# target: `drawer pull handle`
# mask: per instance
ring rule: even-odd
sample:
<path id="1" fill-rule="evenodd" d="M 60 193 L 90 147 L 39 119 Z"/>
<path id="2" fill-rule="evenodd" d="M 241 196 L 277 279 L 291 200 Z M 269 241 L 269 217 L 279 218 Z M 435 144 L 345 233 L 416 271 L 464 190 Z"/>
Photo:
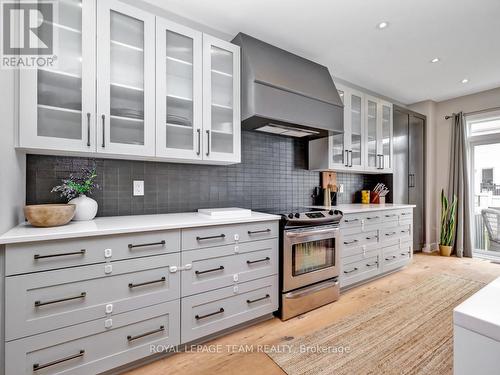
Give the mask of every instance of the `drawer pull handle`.
<path id="1" fill-rule="evenodd" d="M 135 244 L 128 244 L 128 248 L 130 249 L 143 247 L 156 246 L 160 245 L 163 246 L 167 243 L 165 242 L 167 241 L 163 240 L 158 242 L 152 243 L 148 243 L 133 245 Z"/>
<path id="2" fill-rule="evenodd" d="M 225 311 L 224 308 L 220 308 L 218 311 L 214 312 L 204 315 L 196 315 L 195 318 L 196 319 L 198 320 L 213 316 L 219 314 L 223 313 Z"/>
<path id="3" fill-rule="evenodd" d="M 267 257 L 260 259 L 251 261 L 249 260 L 246 261 L 246 263 L 250 265 L 251 264 L 259 263 L 260 262 L 268 261 L 271 259 L 268 257 Z"/>
<path id="4" fill-rule="evenodd" d="M 224 270 L 224 266 L 219 266 L 219 267 L 202 271 L 195 271 L 196 276 L 197 275 L 200 275 L 213 272 L 220 271 Z"/>
<path id="5" fill-rule="evenodd" d="M 344 245 L 347 245 L 357 243 L 358 241 L 359 240 L 355 239 L 351 241 L 344 241 Z"/>
<path id="6" fill-rule="evenodd" d="M 401 213 L 402 216 L 410 215 L 410 213 Z"/>
<path id="7" fill-rule="evenodd" d="M 271 295 L 267 294 L 263 297 L 252 300 L 248 300 L 248 299 L 246 300 L 247 304 L 249 304 L 264 300 L 270 298 L 270 296 Z"/>
<path id="8" fill-rule="evenodd" d="M 46 258 L 50 258 L 66 256 L 79 255 L 83 255 L 87 252 L 85 251 L 87 250 L 83 249 L 82 250 L 74 252 L 63 253 L 57 254 L 49 254 L 45 255 L 35 254 L 34 257 L 35 260 Z"/>
<path id="9" fill-rule="evenodd" d="M 396 232 L 390 232 L 385 234 L 387 236 L 392 236 L 396 234 Z"/>
<path id="10" fill-rule="evenodd" d="M 405 256 L 409 255 L 409 253 L 401 253 L 401 256 Z"/>
<path id="11" fill-rule="evenodd" d="M 345 274 L 348 274 L 354 272 L 358 270 L 358 268 L 354 267 L 356 268 L 351 269 L 353 270 L 348 271 L 344 271 Z"/>
<path id="12" fill-rule="evenodd" d="M 67 357 L 56 360 L 43 364 L 39 364 L 37 363 L 33 364 L 33 371 L 37 371 L 46 368 L 62 363 L 68 361 L 78 358 L 83 357 L 85 353 L 85 350 L 80 350 L 78 354 L 71 355 Z"/>
<path id="13" fill-rule="evenodd" d="M 372 236 L 370 237 L 366 237 L 366 240 L 376 239 L 379 237 L 377 236 Z"/>
<path id="14" fill-rule="evenodd" d="M 378 262 L 374 262 L 372 263 L 367 263 L 366 266 L 368 267 L 372 267 L 378 265 Z"/>
<path id="15" fill-rule="evenodd" d="M 396 214 L 389 214 L 385 215 L 386 218 L 395 217 L 398 215 Z"/>
<path id="16" fill-rule="evenodd" d="M 248 235 L 256 234 L 267 233 L 271 232 L 271 229 L 267 229 L 263 230 L 253 231 L 248 231 Z"/>
<path id="17" fill-rule="evenodd" d="M 353 219 L 345 219 L 346 224 L 347 223 L 354 222 L 356 222 L 360 220 L 357 218 Z"/>
<path id="18" fill-rule="evenodd" d="M 76 296 L 75 296 L 58 299 L 44 302 L 39 301 L 39 300 L 34 302 L 34 306 L 37 307 L 53 304 L 63 302 L 79 299 L 85 298 L 86 296 L 86 292 L 83 292 Z"/>
<path id="19" fill-rule="evenodd" d="M 397 256 L 393 255 L 390 257 L 384 259 L 387 261 L 389 261 L 395 259 L 396 257 Z"/>
<path id="20" fill-rule="evenodd" d="M 401 233 L 405 233 L 409 232 L 409 230 L 401 230 Z"/>
<path id="21" fill-rule="evenodd" d="M 127 340 L 130 342 L 147 336 L 161 332 L 162 332 L 166 329 L 165 328 L 162 324 L 158 329 L 150 331 L 134 336 L 129 335 L 127 336 Z"/>
<path id="22" fill-rule="evenodd" d="M 219 234 L 221 235 L 217 235 L 205 237 L 196 237 L 197 241 L 209 240 L 214 239 L 224 239 L 226 237 L 225 234 Z"/>
<path id="23" fill-rule="evenodd" d="M 135 284 L 133 283 L 129 283 L 128 286 L 131 289 L 137 287 L 145 286 L 148 285 L 152 284 L 159 283 L 166 281 L 166 277 L 161 277 L 160 279 L 156 280 L 139 283 Z"/>
<path id="24" fill-rule="evenodd" d="M 369 220 L 373 220 L 381 218 L 379 216 L 375 216 L 373 217 L 368 217 L 365 219 Z"/>

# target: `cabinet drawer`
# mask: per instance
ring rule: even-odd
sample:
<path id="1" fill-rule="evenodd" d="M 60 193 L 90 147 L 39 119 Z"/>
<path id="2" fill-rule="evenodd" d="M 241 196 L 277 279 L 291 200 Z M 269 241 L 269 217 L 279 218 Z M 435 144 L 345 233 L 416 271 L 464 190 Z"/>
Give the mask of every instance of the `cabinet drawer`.
<path id="1" fill-rule="evenodd" d="M 6 275 L 10 275 L 41 271 L 104 262 L 108 260 L 118 260 L 170 253 L 180 251 L 180 230 L 168 231 L 149 232 L 121 235 L 105 236 L 63 240 L 34 242 L 25 244 L 15 244 L 7 246 L 6 257 Z M 106 256 L 104 250 L 108 248 Z"/>
<path id="2" fill-rule="evenodd" d="M 5 367 L 6 375 L 61 374 L 81 375 L 96 374 L 148 356 L 152 354 L 151 345 L 178 345 L 180 340 L 179 328 L 180 324 L 180 312 L 179 299 L 122 314 L 108 319 L 100 319 L 6 343 L 5 348 L 6 356 Z M 38 364 L 38 371 L 33 370 Z M 109 328 L 105 328 L 105 322 Z"/>
<path id="3" fill-rule="evenodd" d="M 380 257 L 378 251 L 374 251 L 369 253 L 347 257 L 342 260 L 341 275 L 340 282 L 341 280 L 341 286 L 344 287 L 367 279 L 376 276 L 380 271 Z"/>
<path id="4" fill-rule="evenodd" d="M 411 234 L 411 224 L 407 224 L 405 225 L 400 225 L 392 227 L 382 229 L 380 232 L 380 242 L 395 240 L 394 239 L 406 241 L 410 240 Z"/>
<path id="5" fill-rule="evenodd" d="M 343 240 L 343 249 L 346 250 L 354 247 L 358 247 L 362 245 L 370 245 L 374 244 L 378 242 L 378 231 L 377 230 L 373 231 L 365 232 L 349 235 L 344 235 Z"/>
<path id="6" fill-rule="evenodd" d="M 181 322 L 181 343 L 185 343 L 264 315 L 277 310 L 278 306 L 278 275 L 260 279 L 188 297 L 182 299 L 181 308 L 183 318 Z"/>
<path id="7" fill-rule="evenodd" d="M 10 340 L 104 317 L 109 313 L 118 314 L 138 308 L 179 298 L 180 294 L 180 272 L 171 273 L 168 267 L 180 265 L 180 253 L 115 262 L 111 264 L 101 264 L 8 277 L 6 279 L 6 339 Z"/>
<path id="8" fill-rule="evenodd" d="M 361 230 L 363 215 L 361 214 L 345 214 L 343 218 L 340 223 L 340 228 L 359 228 L 359 230 Z"/>
<path id="9" fill-rule="evenodd" d="M 383 249 L 382 260 L 382 272 L 390 271 L 401 267 L 406 265 L 409 261 L 411 257 L 411 244 L 400 245 L 402 246 L 397 245 L 389 247 Z"/>
<path id="10" fill-rule="evenodd" d="M 396 210 L 389 210 L 391 211 L 387 211 L 383 212 L 382 222 L 388 222 L 397 221 L 399 220 L 400 212 Z"/>
<path id="11" fill-rule="evenodd" d="M 226 245 L 232 244 L 238 242 L 245 242 L 278 237 L 278 221 L 270 221 L 268 222 L 247 223 L 241 224 L 205 227 L 201 228 L 194 228 L 182 230 L 182 249 L 186 250 Z"/>
<path id="12" fill-rule="evenodd" d="M 182 255 L 182 264 L 191 264 L 192 268 L 182 272 L 182 296 L 186 296 L 203 292 L 231 285 L 237 282 L 244 282 L 267 276 L 270 276 L 278 273 L 278 239 L 249 242 L 235 245 L 230 245 L 183 252 Z"/>

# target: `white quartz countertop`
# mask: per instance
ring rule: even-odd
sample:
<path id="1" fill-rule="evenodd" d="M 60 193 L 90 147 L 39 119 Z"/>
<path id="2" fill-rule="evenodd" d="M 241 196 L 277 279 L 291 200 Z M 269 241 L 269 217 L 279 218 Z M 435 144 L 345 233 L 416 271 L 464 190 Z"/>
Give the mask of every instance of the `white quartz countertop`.
<path id="1" fill-rule="evenodd" d="M 477 333 L 491 338 L 500 342 L 500 278 L 498 278 L 477 292 L 459 305 L 454 309 L 453 316 L 454 324 Z"/>
<path id="2" fill-rule="evenodd" d="M 0 236 L 0 245 L 18 243 L 94 236 L 151 231 L 176 229 L 240 223 L 255 222 L 274 220 L 279 220 L 280 216 L 256 212 L 252 212 L 250 216 L 238 218 L 214 218 L 208 215 L 195 212 L 189 213 L 183 213 L 105 217 L 100 217 L 90 221 L 73 221 L 66 225 L 57 227 L 45 228 L 40 228 L 34 227 L 26 223 L 20 225 Z"/>
<path id="3" fill-rule="evenodd" d="M 354 203 L 352 204 L 341 204 L 334 206 L 306 206 L 309 208 L 328 210 L 331 209 L 336 209 L 341 211 L 345 214 L 358 213 L 373 211 L 387 210 L 400 209 L 411 208 L 415 208 L 417 205 L 407 204 L 368 204 Z"/>

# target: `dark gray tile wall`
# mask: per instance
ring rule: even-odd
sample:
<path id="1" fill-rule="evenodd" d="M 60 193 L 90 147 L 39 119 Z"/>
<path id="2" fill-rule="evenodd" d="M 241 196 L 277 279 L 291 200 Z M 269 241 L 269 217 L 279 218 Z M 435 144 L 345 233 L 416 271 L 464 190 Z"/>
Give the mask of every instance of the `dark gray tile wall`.
<path id="1" fill-rule="evenodd" d="M 84 167 L 96 166 L 98 175 L 97 181 L 101 187 L 93 196 L 99 203 L 98 216 L 168 213 L 194 211 L 199 208 L 208 207 L 226 207 L 235 206 L 256 209 L 274 208 L 281 209 L 312 204 L 311 196 L 313 188 L 320 183 L 319 173 L 307 171 L 307 143 L 300 140 L 265 134 L 243 131 L 242 136 L 242 163 L 228 166 L 216 166 L 87 158 L 32 155 L 27 156 L 27 204 L 54 203 L 63 201 L 58 195 L 50 193 L 50 189 L 71 173 L 77 173 Z M 339 204 L 352 202 L 354 192 L 374 184 L 376 176 L 342 173 L 338 173 L 338 183 L 344 183 L 345 193 L 339 196 Z M 144 197 L 133 197 L 133 180 L 144 180 L 145 192 Z"/>

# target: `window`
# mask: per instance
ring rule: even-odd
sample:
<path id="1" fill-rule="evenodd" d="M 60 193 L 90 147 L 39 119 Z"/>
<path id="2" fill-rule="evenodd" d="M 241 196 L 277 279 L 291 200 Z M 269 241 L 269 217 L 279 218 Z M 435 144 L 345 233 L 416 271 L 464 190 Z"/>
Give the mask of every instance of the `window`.
<path id="1" fill-rule="evenodd" d="M 471 160 L 471 184 L 473 208 L 473 230 L 475 249 L 475 255 L 500 257 L 500 130 L 500 112 L 492 112 L 471 116 L 467 116 L 468 136 Z"/>

